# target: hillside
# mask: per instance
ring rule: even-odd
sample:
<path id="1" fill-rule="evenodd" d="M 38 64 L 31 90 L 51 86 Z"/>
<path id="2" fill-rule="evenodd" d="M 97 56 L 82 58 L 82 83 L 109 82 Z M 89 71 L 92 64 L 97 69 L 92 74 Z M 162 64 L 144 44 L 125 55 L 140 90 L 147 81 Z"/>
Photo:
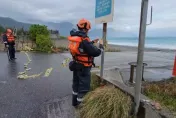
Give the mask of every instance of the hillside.
<path id="1" fill-rule="evenodd" d="M 58 30 L 59 30 L 60 34 L 60 35 L 67 36 L 68 36 L 70 31 L 73 27 L 74 25 L 72 23 L 68 22 L 62 22 L 58 23 L 50 22 L 34 21 L 32 21 L 36 24 L 42 24 L 48 26 L 49 29 Z M 4 27 L 13 27 L 15 26 L 16 28 L 20 28 L 24 27 L 25 30 L 28 30 L 31 24 L 29 23 L 25 23 L 17 21 L 11 18 L 5 17 L 0 17 L 0 25 L 2 25 Z M 120 36 L 130 37 L 137 36 L 129 32 L 118 31 L 118 32 L 111 28 L 108 28 L 107 38 L 108 37 L 117 37 L 115 36 L 122 37 Z M 96 29 L 94 28 L 90 31 L 89 36 L 92 37 L 102 37 L 102 29 Z"/>
<path id="2" fill-rule="evenodd" d="M 17 28 L 22 28 L 23 27 L 26 31 L 30 26 L 31 24 L 19 22 L 13 19 L 5 17 L 0 17 L 0 25 L 4 27 L 14 27 L 15 26 Z"/>
<path id="3" fill-rule="evenodd" d="M 51 22 L 38 22 L 38 24 L 42 24 L 48 26 L 49 29 L 58 30 L 59 30 L 60 34 L 64 36 L 70 35 L 69 34 L 69 32 L 72 28 L 73 26 L 74 25 L 68 22 L 55 23 Z M 4 27 L 13 27 L 15 26 L 17 28 L 22 28 L 22 27 L 26 30 L 28 30 L 31 24 L 27 23 L 20 22 L 15 20 L 11 18 L 5 17 L 0 17 L 0 25 Z"/>

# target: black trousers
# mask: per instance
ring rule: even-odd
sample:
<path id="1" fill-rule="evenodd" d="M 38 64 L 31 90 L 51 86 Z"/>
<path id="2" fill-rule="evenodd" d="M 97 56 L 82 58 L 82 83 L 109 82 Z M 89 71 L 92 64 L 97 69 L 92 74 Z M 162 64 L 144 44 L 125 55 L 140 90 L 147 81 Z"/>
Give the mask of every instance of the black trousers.
<path id="1" fill-rule="evenodd" d="M 15 57 L 15 49 L 14 45 L 9 45 L 8 49 L 9 57 L 10 59 L 14 59 Z"/>
<path id="2" fill-rule="evenodd" d="M 91 67 L 84 67 L 82 70 L 78 71 L 73 71 L 73 84 L 72 86 L 73 90 L 73 94 L 72 105 L 75 106 L 82 102 L 83 98 L 90 89 L 91 75 L 90 70 L 91 72 Z"/>

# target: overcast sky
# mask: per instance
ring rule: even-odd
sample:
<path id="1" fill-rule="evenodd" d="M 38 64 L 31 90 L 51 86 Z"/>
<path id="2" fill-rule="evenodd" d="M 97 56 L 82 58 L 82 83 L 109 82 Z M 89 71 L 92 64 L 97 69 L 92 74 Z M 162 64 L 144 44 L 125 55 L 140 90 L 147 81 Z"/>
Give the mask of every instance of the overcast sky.
<path id="1" fill-rule="evenodd" d="M 86 18 L 90 20 L 94 26 L 94 22 L 95 0 L 0 0 L 1 1 L 0 8 L 0 16 L 8 16 L 20 21 L 25 21 L 25 22 L 33 20 L 38 20 L 56 22 L 69 21 L 73 23 L 74 23 L 81 18 Z M 138 30 L 139 24 L 140 12 L 141 0 L 115 0 L 115 8 L 114 19 L 113 23 L 109 23 L 108 27 L 112 27 L 116 30 L 130 30 L 128 31 Z M 147 28 L 149 29 L 153 29 L 172 28 L 176 28 L 176 0 L 149 0 L 150 4 L 148 4 L 153 6 L 153 23 L 152 25 Z M 96 27 L 100 27 L 97 24 Z M 150 9 L 149 12 L 150 14 Z"/>

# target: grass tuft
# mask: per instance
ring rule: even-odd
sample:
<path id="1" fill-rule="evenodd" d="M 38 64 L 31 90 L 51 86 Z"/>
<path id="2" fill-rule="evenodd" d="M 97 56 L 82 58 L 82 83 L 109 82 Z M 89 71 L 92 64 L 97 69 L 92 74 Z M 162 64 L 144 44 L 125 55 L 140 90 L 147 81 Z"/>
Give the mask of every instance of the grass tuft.
<path id="1" fill-rule="evenodd" d="M 131 108 L 131 102 L 132 102 L 130 97 L 125 94 L 118 89 L 112 86 L 106 86 L 102 88 L 98 88 L 91 92 L 86 95 L 80 109 L 80 114 L 81 118 L 130 118 L 129 113 Z"/>

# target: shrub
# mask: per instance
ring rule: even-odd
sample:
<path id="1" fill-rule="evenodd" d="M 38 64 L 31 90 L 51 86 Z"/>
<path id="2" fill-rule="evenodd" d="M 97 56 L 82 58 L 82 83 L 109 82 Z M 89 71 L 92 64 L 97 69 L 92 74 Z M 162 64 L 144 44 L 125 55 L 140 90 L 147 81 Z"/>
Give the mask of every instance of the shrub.
<path id="1" fill-rule="evenodd" d="M 49 37 L 50 36 L 44 35 L 40 35 L 42 34 L 38 35 L 37 34 L 36 41 L 36 47 L 37 45 L 36 49 L 37 51 L 46 52 L 51 52 L 52 42 Z"/>

